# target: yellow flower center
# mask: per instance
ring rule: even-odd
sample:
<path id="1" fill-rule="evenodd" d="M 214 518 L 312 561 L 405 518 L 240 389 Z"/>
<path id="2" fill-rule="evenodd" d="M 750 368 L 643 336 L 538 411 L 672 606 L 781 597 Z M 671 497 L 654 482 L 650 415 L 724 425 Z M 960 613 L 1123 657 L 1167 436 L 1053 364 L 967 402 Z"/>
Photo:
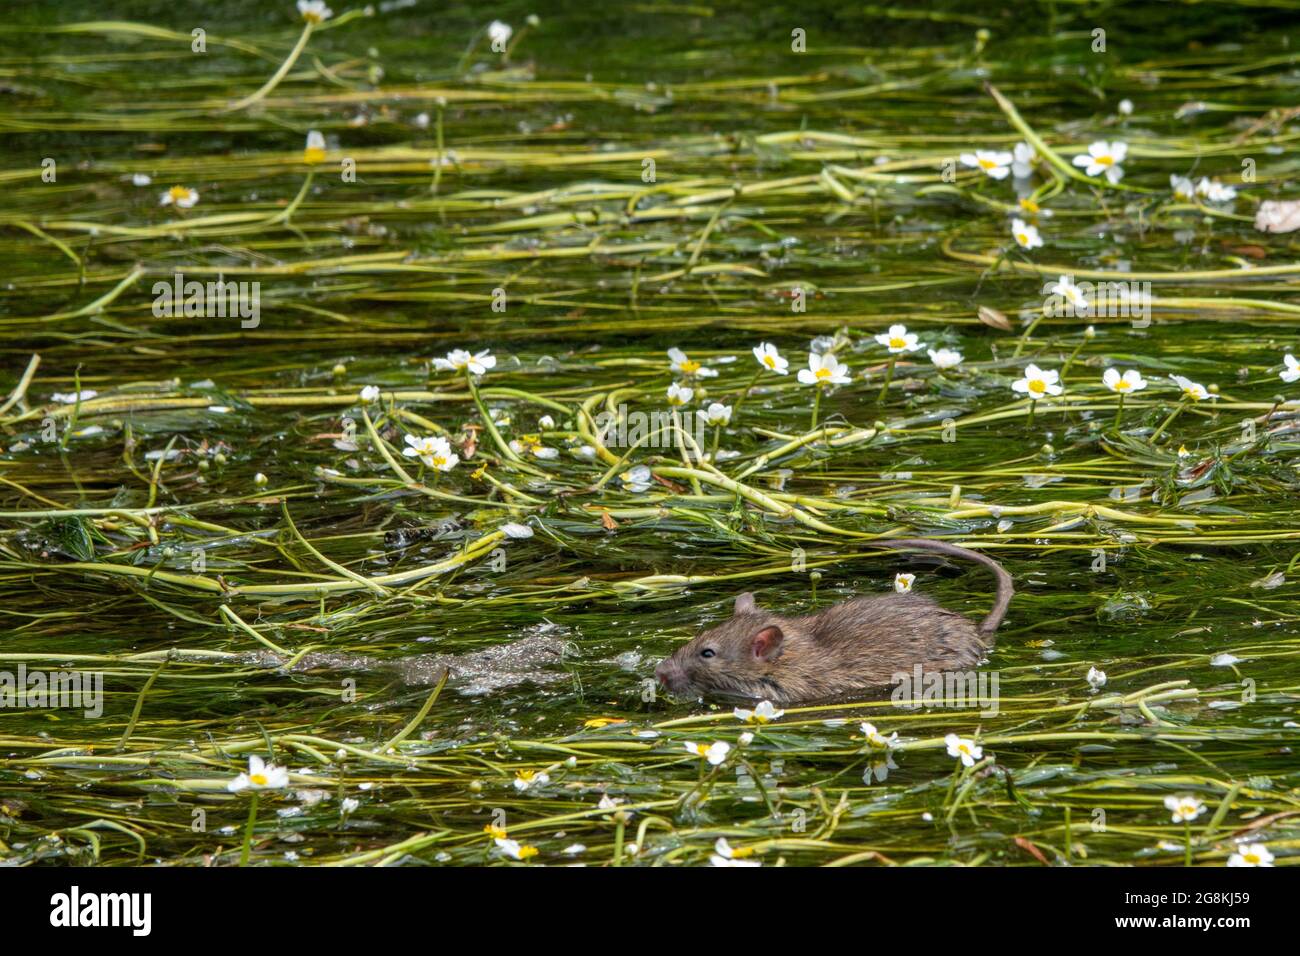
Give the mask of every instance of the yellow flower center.
<path id="1" fill-rule="evenodd" d="M 1115 383 L 1114 388 L 1118 391 L 1128 390 L 1132 384 L 1122 378 Z"/>
<path id="2" fill-rule="evenodd" d="M 315 25 L 322 22 L 322 17 L 317 13 L 313 11 L 308 11 L 303 13 L 303 18 L 305 22 Z"/>
<path id="3" fill-rule="evenodd" d="M 436 467 L 441 467 L 446 464 L 448 459 L 444 456 L 440 454 L 436 454 L 432 456 L 433 466 Z"/>
<path id="4" fill-rule="evenodd" d="M 1113 158 L 1109 155 L 1105 155 L 1097 158 L 1096 159 L 1097 164 L 1104 166 L 1111 166 L 1114 162 Z"/>
<path id="5" fill-rule="evenodd" d="M 1030 199 L 1020 199 L 1020 205 L 1023 210 L 1032 214 L 1037 214 L 1040 210 L 1039 204 Z"/>
<path id="6" fill-rule="evenodd" d="M 1258 854 L 1250 852 L 1242 853 L 1242 859 L 1246 862 L 1257 865 L 1261 859 Z"/>
<path id="7" fill-rule="evenodd" d="M 1042 393 L 1046 391 L 1046 387 L 1045 382 L 1041 379 L 1028 380 L 1028 391 L 1035 393 Z"/>
<path id="8" fill-rule="evenodd" d="M 1016 233 L 1016 240 L 1023 246 L 1029 245 L 1029 235 L 1024 232 Z"/>
<path id="9" fill-rule="evenodd" d="M 308 147 L 304 149 L 303 159 L 305 163 L 312 164 L 317 164 L 324 161 L 326 154 L 324 149 L 317 147 Z"/>
<path id="10" fill-rule="evenodd" d="M 990 160 L 985 158 L 981 158 L 977 160 L 980 167 L 987 171 L 996 168 L 997 164 Z"/>
<path id="11" fill-rule="evenodd" d="M 967 744 L 962 743 L 958 745 L 958 748 L 961 753 L 966 755 L 970 755 L 971 751 Z"/>
<path id="12" fill-rule="evenodd" d="M 498 827 L 493 824 L 488 824 L 483 827 L 484 832 L 488 834 L 490 838 L 499 839 L 504 839 L 508 836 L 505 828 Z"/>
<path id="13" fill-rule="evenodd" d="M 891 337 L 889 341 L 889 347 L 892 349 L 901 349 L 906 348 L 908 342 L 904 339 L 899 337 Z"/>
<path id="14" fill-rule="evenodd" d="M 259 786 L 264 786 L 268 783 L 268 779 L 263 773 L 253 773 L 255 774 L 250 774 L 249 779 L 252 784 Z"/>
<path id="15" fill-rule="evenodd" d="M 174 202 L 178 202 L 190 198 L 191 191 L 187 187 L 174 186 L 169 191 L 169 195 Z"/>
<path id="16" fill-rule="evenodd" d="M 679 367 L 684 374 L 692 374 L 698 371 L 701 367 L 701 363 L 688 359 L 682 361 Z"/>
<path id="17" fill-rule="evenodd" d="M 830 378 L 832 373 L 830 369 L 824 367 L 817 370 L 816 369 L 815 376 L 819 381 L 822 381 Z"/>
<path id="18" fill-rule="evenodd" d="M 742 859 L 754 855 L 754 848 L 750 847 L 748 848 L 733 848 L 731 855 L 733 859 Z"/>
<path id="19" fill-rule="evenodd" d="M 537 848 L 533 846 L 521 846 L 518 854 L 520 859 L 528 859 L 538 855 L 539 852 Z"/>
<path id="20" fill-rule="evenodd" d="M 776 364 L 774 356 L 770 355 L 766 355 L 763 359 L 763 363 L 768 367 L 774 369 Z"/>

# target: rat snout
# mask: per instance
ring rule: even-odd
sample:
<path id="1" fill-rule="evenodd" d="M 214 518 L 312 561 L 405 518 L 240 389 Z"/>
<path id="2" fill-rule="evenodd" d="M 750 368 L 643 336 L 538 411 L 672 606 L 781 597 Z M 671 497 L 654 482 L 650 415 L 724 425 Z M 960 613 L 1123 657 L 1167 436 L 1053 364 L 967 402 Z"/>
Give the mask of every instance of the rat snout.
<path id="1" fill-rule="evenodd" d="M 670 691 L 674 691 L 686 682 L 686 676 L 681 666 L 672 656 L 660 662 L 655 669 L 655 676 L 662 685 Z"/>

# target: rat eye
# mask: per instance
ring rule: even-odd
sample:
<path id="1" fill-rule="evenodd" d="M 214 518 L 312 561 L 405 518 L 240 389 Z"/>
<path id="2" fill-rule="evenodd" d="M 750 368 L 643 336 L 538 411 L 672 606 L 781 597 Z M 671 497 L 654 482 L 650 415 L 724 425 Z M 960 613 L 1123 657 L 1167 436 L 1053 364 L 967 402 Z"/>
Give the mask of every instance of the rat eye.
<path id="1" fill-rule="evenodd" d="M 713 658 L 716 652 L 711 648 L 704 648 L 700 653 L 702 657 L 707 658 Z"/>

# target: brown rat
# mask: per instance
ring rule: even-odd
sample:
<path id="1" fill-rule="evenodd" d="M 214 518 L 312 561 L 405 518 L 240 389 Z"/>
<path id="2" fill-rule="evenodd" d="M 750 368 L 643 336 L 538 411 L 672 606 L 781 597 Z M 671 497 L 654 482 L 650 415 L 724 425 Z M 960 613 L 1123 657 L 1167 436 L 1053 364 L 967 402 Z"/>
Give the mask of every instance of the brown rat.
<path id="1" fill-rule="evenodd" d="M 674 695 L 683 697 L 720 696 L 762 699 L 785 704 L 835 697 L 869 688 L 888 686 L 897 672 L 911 673 L 917 664 L 926 672 L 973 669 L 993 643 L 993 634 L 1002 621 L 1014 591 L 1010 575 L 993 558 L 944 542 L 916 539 L 870 541 L 870 547 L 928 550 L 981 563 L 997 577 L 997 597 L 991 613 L 977 626 L 959 613 L 947 610 L 928 597 L 912 593 L 894 593 L 854 598 L 813 614 L 790 618 L 758 607 L 751 592 L 737 596 L 733 617 L 695 637 L 656 667 L 656 677 Z"/>

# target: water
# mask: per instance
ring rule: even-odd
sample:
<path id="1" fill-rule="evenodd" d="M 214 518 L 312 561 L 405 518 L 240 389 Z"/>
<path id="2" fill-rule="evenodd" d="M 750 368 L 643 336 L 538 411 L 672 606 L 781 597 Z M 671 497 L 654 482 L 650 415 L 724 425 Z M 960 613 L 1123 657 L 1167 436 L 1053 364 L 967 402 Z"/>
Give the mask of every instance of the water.
<path id="1" fill-rule="evenodd" d="M 503 827 L 532 863 L 703 864 L 721 836 L 765 863 L 1182 863 L 1186 835 L 1162 800 L 1192 793 L 1208 806 L 1191 827 L 1195 861 L 1222 866 L 1239 834 L 1288 854 L 1296 773 L 1296 388 L 1278 375 L 1297 346 L 1293 239 L 1253 230 L 1257 200 L 1294 196 L 1296 121 L 1256 124 L 1296 99 L 1290 13 L 1279 7 L 995 11 L 633 5 L 592 17 L 590 5 L 496 6 L 519 40 L 507 63 L 470 42 L 489 16 L 420 2 L 318 31 L 283 83 L 250 109 L 227 109 L 274 73 L 300 32 L 292 6 L 122 3 L 113 16 L 175 35 L 65 26 L 106 17 L 93 3 L 20 8 L 0 35 L 7 67 L 3 393 L 11 394 L 34 352 L 41 360 L 27 391 L 3 413 L 3 669 L 102 673 L 102 716 L 74 708 L 0 708 L 0 861 L 238 863 L 249 797 L 225 789 L 253 753 L 291 768 L 292 789 L 262 793 L 251 864 L 508 862 L 484 825 Z M 974 617 L 989 607 L 991 583 L 979 570 L 871 552 L 853 534 L 943 536 L 989 550 L 1015 575 L 1018 592 L 984 673 L 1000 677 L 1000 704 L 901 710 L 879 693 L 859 703 L 791 709 L 742 746 L 730 704 L 674 701 L 651 691 L 653 664 L 753 589 L 764 604 L 798 613 L 917 574 L 916 588 Z M 664 411 L 672 346 L 720 374 L 697 380 L 689 409 L 737 402 L 760 372 L 750 348 L 776 343 L 791 374 L 762 374 L 719 436 L 718 470 L 745 483 L 744 499 L 669 448 L 636 449 L 617 465 L 579 457 L 588 410 Z M 1056 177 L 1045 163 L 1018 188 L 944 160 L 1020 142 L 986 80 L 1068 161 L 1096 139 L 1128 143 L 1123 191 Z M 1041 317 L 1045 285 L 1061 275 L 1151 282 L 1150 325 L 1125 315 Z M 157 315 L 153 284 L 186 279 L 259 282 L 260 317 Z M 473 655 L 521 641 L 561 647 L 559 657 L 447 683 L 430 706 L 429 655 Z M 490 349 L 498 362 L 478 382 L 504 442 L 522 441 L 522 467 L 496 444 L 462 378 L 430 367 L 451 348 Z M 852 372 L 816 409 L 837 438 L 790 445 L 812 431 L 813 390 L 794 380 L 817 336 Z M 895 322 L 966 359 L 944 376 L 917 350 L 892 370 L 874 337 Z M 401 453 L 405 435 L 447 434 L 464 462 L 437 479 Z M 1029 411 L 1011 386 L 1030 361 L 1063 374 L 1065 393 Z M 1216 177 L 1240 191 L 1233 204 L 1175 202 L 1169 176 Z M 1015 250 L 1007 214 L 1036 189 L 1044 248 Z M 1149 384 L 1118 407 L 1100 376 L 1110 366 L 1139 369 Z M 989 761 L 968 772 L 946 752 L 946 733 L 979 740 Z M 1175 373 L 1219 390 L 1181 412 Z M 277 667 L 298 653 L 356 661 L 356 669 Z M 198 190 L 199 204 L 180 213 L 157 202 L 174 183 Z M 326 133 L 327 160 L 310 170 L 301 160 L 307 129 Z M 734 748 L 716 769 L 683 746 L 718 741 Z M 862 720 L 900 738 L 889 756 L 864 741 Z M 662 478 L 634 491 L 618 477 L 641 463 Z M 411 483 L 375 449 L 367 414 Z M 510 521 L 534 534 L 482 542 Z M 980 306 L 1006 315 L 1009 332 L 980 321 Z M 50 396 L 94 389 L 78 408 Z"/>

